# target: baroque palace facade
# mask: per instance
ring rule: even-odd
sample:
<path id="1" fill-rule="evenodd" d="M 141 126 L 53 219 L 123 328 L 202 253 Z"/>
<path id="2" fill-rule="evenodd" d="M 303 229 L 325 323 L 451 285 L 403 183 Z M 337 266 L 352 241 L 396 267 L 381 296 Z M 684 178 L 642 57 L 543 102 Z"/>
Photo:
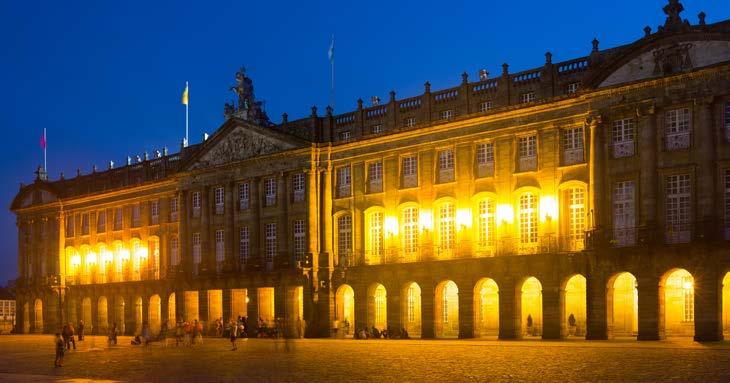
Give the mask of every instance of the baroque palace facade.
<path id="1" fill-rule="evenodd" d="M 730 324 L 730 20 L 708 25 L 702 13 L 696 25 L 681 18 L 682 4 L 672 0 L 664 7 L 666 23 L 630 44 L 601 51 L 595 39 L 589 56 L 554 64 L 549 52 L 542 67 L 511 74 L 506 63 L 499 78 L 483 75 L 474 83 L 464 73 L 460 86 L 433 92 L 427 82 L 421 96 L 397 100 L 393 91 L 388 102 L 334 116 L 330 107 L 322 117 L 314 107 L 309 118 L 272 124 L 253 97 L 253 85 L 242 69 L 236 76 L 237 105 L 225 105 L 227 120 L 209 139 L 173 154 L 161 153 L 103 171 L 50 181 L 42 168 L 33 184 L 22 186 L 12 205 L 18 228 L 17 322 L 21 332 L 54 332 L 62 322 L 83 320 L 93 333 L 103 333 L 114 322 L 128 335 L 139 331 L 145 321 L 158 331 L 163 321 L 202 319 L 205 323 L 242 315 L 270 322 L 281 318 L 290 336 L 351 336 L 356 327 L 406 329 L 412 337 L 589 338 L 635 337 L 648 340 L 690 335 L 699 340 L 721 340 Z"/>

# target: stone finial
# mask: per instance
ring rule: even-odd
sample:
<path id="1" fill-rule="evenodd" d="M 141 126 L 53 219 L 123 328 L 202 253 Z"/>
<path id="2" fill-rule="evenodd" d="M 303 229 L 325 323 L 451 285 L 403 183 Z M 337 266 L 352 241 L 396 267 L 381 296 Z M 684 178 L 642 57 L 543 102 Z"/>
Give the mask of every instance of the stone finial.
<path id="1" fill-rule="evenodd" d="M 707 14 L 703 11 L 702 11 L 698 14 L 699 24 L 699 25 L 703 25 L 702 26 L 706 25 L 705 21 L 706 15 Z"/>
<path id="2" fill-rule="evenodd" d="M 392 90 L 389 93 L 390 98 L 390 102 L 395 102 L 395 100 L 396 92 Z"/>
<path id="3" fill-rule="evenodd" d="M 329 117 L 331 117 L 333 113 L 333 109 L 332 107 L 328 105 L 326 108 L 326 115 Z"/>
<path id="4" fill-rule="evenodd" d="M 144 157 L 144 161 L 148 161 L 149 159 L 149 155 L 147 151 L 144 151 L 143 155 Z"/>
<path id="5" fill-rule="evenodd" d="M 137 163 L 141 163 L 142 162 L 142 158 L 138 155 L 136 157 L 136 161 Z"/>
<path id="6" fill-rule="evenodd" d="M 484 81 L 488 79 L 489 77 L 489 72 L 485 69 L 480 69 L 478 73 L 479 79 L 480 81 Z"/>
<path id="7" fill-rule="evenodd" d="M 160 158 L 162 155 L 161 151 L 156 149 L 155 152 L 155 158 Z"/>
<path id="8" fill-rule="evenodd" d="M 165 145 L 165 147 L 163 147 L 163 156 L 167 156 L 168 154 L 168 149 Z"/>
<path id="9" fill-rule="evenodd" d="M 592 52 L 598 52 L 599 50 L 599 41 L 595 37 L 592 41 Z"/>
<path id="10" fill-rule="evenodd" d="M 552 64 L 552 53 L 549 51 L 545 53 L 545 64 L 547 65 Z"/>
<path id="11" fill-rule="evenodd" d="M 285 111 L 282 115 L 282 123 L 284 124 L 288 123 L 288 115 Z"/>
<path id="12" fill-rule="evenodd" d="M 110 170 L 114 168 L 114 161 L 112 160 L 111 159 L 108 163 L 108 169 L 110 169 Z"/>
<path id="13" fill-rule="evenodd" d="M 643 32 L 644 30 L 645 37 L 649 37 L 651 34 L 651 28 L 650 26 L 646 26 L 645 28 L 644 26 Z"/>
<path id="14" fill-rule="evenodd" d="M 363 108 L 363 101 L 360 97 L 357 101 L 357 108 L 358 110 L 362 110 Z"/>
<path id="15" fill-rule="evenodd" d="M 65 177 L 63 172 L 60 172 L 60 179 L 63 180 L 65 179 Z"/>
<path id="16" fill-rule="evenodd" d="M 316 106 L 312 106 L 311 109 L 311 115 L 309 116 L 313 117 L 317 117 L 317 108 Z"/>
<path id="17" fill-rule="evenodd" d="M 81 176 L 81 173 L 80 168 L 77 168 L 76 176 L 79 177 Z"/>
<path id="18" fill-rule="evenodd" d="M 431 85 L 430 82 L 427 81 L 424 83 L 425 93 L 430 93 L 431 89 Z"/>
<path id="19" fill-rule="evenodd" d="M 132 158 L 129 156 L 127 156 L 127 166 L 131 165 L 132 161 Z"/>
<path id="20" fill-rule="evenodd" d="M 664 26 L 664 30 L 669 31 L 680 31 L 686 28 L 686 24 L 681 18 L 680 14 L 684 9 L 683 5 L 677 0 L 669 0 L 667 5 L 663 7 L 663 11 L 667 16 Z"/>
<path id="21" fill-rule="evenodd" d="M 463 72 L 461 76 L 462 78 L 462 84 L 467 84 L 468 82 L 468 74 L 465 70 L 465 72 Z"/>
<path id="22" fill-rule="evenodd" d="M 97 167 L 94 163 L 94 165 L 92 165 L 92 173 L 96 173 L 97 171 Z"/>
<path id="23" fill-rule="evenodd" d="M 509 74 L 509 64 L 505 63 L 503 63 L 502 66 L 502 75 L 505 76 Z"/>

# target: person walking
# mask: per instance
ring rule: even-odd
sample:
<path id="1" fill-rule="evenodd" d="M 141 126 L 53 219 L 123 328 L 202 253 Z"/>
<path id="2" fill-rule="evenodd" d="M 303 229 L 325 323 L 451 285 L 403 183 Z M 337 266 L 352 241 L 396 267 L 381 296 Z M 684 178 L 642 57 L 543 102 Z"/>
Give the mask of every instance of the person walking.
<path id="1" fill-rule="evenodd" d="M 232 344 L 232 351 L 233 351 L 237 350 L 236 339 L 237 339 L 238 331 L 238 326 L 236 322 L 236 321 L 231 320 L 229 327 L 230 335 L 230 340 Z"/>
<path id="2" fill-rule="evenodd" d="M 84 321 L 82 320 L 79 321 L 78 330 L 78 339 L 79 341 L 83 341 L 84 339 Z"/>
<path id="3" fill-rule="evenodd" d="M 55 357 L 54 366 L 59 367 L 63 366 L 63 360 L 65 347 L 65 343 L 63 338 L 62 338 L 60 333 L 56 333 L 54 342 L 55 348 Z"/>

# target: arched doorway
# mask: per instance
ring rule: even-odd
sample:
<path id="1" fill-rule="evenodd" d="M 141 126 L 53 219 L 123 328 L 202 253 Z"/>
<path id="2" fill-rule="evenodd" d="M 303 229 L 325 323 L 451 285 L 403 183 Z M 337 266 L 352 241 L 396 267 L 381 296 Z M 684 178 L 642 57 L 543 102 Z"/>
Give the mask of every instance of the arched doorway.
<path id="1" fill-rule="evenodd" d="M 115 322 L 117 326 L 117 334 L 126 334 L 125 329 L 126 331 L 125 320 L 125 302 L 123 297 L 117 296 L 116 300 L 115 313 Z"/>
<path id="2" fill-rule="evenodd" d="M 538 337 L 542 335 L 542 286 L 538 279 L 534 277 L 528 277 L 522 285 L 521 292 L 521 326 L 523 336 L 532 337 Z"/>
<path id="3" fill-rule="evenodd" d="M 495 281 L 489 278 L 481 278 L 474 287 L 474 321 L 475 337 L 494 337 L 498 336 L 499 330 L 499 298 L 498 287 Z"/>
<path id="4" fill-rule="evenodd" d="M 387 328 L 387 293 L 385 287 L 381 284 L 375 283 L 368 290 L 368 294 L 367 298 L 368 302 L 367 313 L 367 325 L 370 330 L 373 326 L 381 332 Z"/>
<path id="5" fill-rule="evenodd" d="M 168 309 L 167 316 L 170 328 L 172 328 L 173 325 L 177 323 L 176 310 L 176 301 L 175 292 L 171 293 L 168 299 Z"/>
<path id="6" fill-rule="evenodd" d="M 34 332 L 38 333 L 42 333 L 44 328 L 43 327 L 43 304 L 41 299 L 36 299 L 34 303 Z"/>
<path id="7" fill-rule="evenodd" d="M 337 289 L 336 296 L 336 320 L 340 321 L 344 336 L 351 336 L 354 334 L 355 322 L 355 309 L 354 292 L 351 286 L 344 284 Z"/>
<path id="8" fill-rule="evenodd" d="M 161 299 L 159 295 L 156 294 L 150 297 L 148 313 L 148 319 L 150 330 L 152 334 L 158 334 L 161 330 Z"/>
<path id="9" fill-rule="evenodd" d="M 92 334 L 94 330 L 94 326 L 92 322 L 92 314 L 91 299 L 87 297 L 82 299 L 82 312 L 81 319 L 83 320 L 85 327 L 85 332 L 88 334 Z"/>
<path id="10" fill-rule="evenodd" d="M 144 320 L 143 319 L 143 302 L 141 297 L 137 297 L 135 300 L 135 334 L 141 334 Z"/>
<path id="11" fill-rule="evenodd" d="M 107 334 L 109 322 L 108 317 L 108 306 L 107 299 L 104 295 L 98 298 L 97 307 L 97 329 L 96 334 Z"/>
<path id="12" fill-rule="evenodd" d="M 454 281 L 449 280 L 441 282 L 436 288 L 435 299 L 435 333 L 436 337 L 445 338 L 456 338 L 459 334 L 459 311 L 458 288 Z"/>
<path id="13" fill-rule="evenodd" d="M 681 269 L 674 269 L 665 274 L 660 283 L 660 297 L 664 297 L 660 301 L 662 307 L 660 307 L 660 313 L 663 317 L 663 321 L 660 319 L 660 334 L 662 322 L 665 336 L 669 337 L 678 336 L 694 336 L 694 281 L 693 277 L 687 270 Z"/>
<path id="14" fill-rule="evenodd" d="M 567 281 L 564 291 L 564 308 L 562 324 L 563 328 L 568 330 L 562 333 L 568 336 L 585 337 L 586 329 L 586 278 L 580 274 L 576 274 Z"/>
<path id="15" fill-rule="evenodd" d="M 422 327 L 421 304 L 421 288 L 417 283 L 412 282 L 405 285 L 403 289 L 401 298 L 402 306 L 402 321 L 404 329 L 408 332 L 408 336 L 412 338 L 417 338 L 421 336 Z"/>
<path id="16" fill-rule="evenodd" d="M 630 273 L 626 272 L 622 272 L 609 279 L 607 287 L 607 311 L 608 337 L 635 337 L 638 332 L 638 294 L 636 278 Z"/>
<path id="17" fill-rule="evenodd" d="M 722 323 L 723 333 L 726 339 L 730 336 L 730 272 L 725 274 L 722 283 Z"/>

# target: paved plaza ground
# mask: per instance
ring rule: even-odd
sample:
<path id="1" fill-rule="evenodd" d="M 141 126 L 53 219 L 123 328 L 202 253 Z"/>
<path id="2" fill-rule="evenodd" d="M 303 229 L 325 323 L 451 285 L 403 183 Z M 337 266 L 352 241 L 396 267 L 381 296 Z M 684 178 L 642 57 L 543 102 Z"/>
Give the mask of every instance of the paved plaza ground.
<path id="1" fill-rule="evenodd" d="M 432 382 L 537 381 L 542 382 L 627 381 L 730 382 L 730 342 L 701 344 L 685 340 L 655 342 L 570 340 L 566 341 L 398 340 L 337 340 L 325 339 L 285 340 L 251 339 L 239 342 L 239 349 L 231 352 L 228 340 L 206 338 L 203 344 L 190 348 L 173 346 L 165 349 L 158 342 L 149 347 L 131 346 L 129 337 L 120 337 L 118 346 L 108 348 L 104 337 L 87 337 L 84 342 L 78 342 L 78 350 L 67 353 L 64 367 L 53 368 L 53 337 L 49 335 L 0 335 L 0 382 L 76 382 L 99 381 L 152 382 L 341 382 Z"/>

